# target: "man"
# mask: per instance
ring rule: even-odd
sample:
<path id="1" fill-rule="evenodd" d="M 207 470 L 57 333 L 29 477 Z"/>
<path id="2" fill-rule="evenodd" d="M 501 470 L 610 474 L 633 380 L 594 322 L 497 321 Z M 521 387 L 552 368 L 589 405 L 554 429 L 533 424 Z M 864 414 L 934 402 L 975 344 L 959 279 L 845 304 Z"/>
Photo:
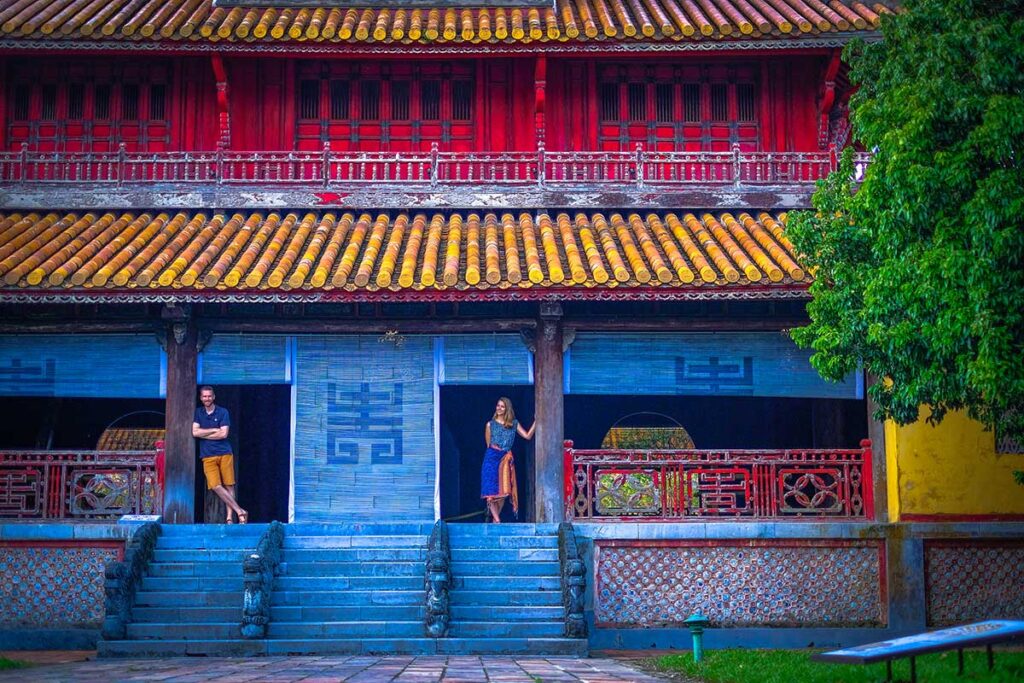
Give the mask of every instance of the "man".
<path id="1" fill-rule="evenodd" d="M 227 524 L 234 524 L 234 515 L 237 515 L 239 523 L 244 524 L 248 522 L 248 513 L 239 506 L 234 496 L 234 469 L 233 456 L 228 438 L 230 423 L 229 413 L 226 409 L 215 404 L 215 393 L 211 386 L 202 386 L 199 397 L 202 405 L 196 409 L 192 431 L 194 437 L 199 439 L 200 453 L 208 489 L 213 491 L 227 506 Z"/>

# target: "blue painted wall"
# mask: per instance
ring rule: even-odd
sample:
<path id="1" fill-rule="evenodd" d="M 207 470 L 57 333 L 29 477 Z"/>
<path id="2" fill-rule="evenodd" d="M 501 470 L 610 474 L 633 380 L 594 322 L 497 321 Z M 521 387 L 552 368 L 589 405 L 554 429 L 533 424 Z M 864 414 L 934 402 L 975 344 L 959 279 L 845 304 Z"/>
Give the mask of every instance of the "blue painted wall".
<path id="1" fill-rule="evenodd" d="M 799 349 L 785 333 L 579 333 L 569 351 L 566 366 L 566 384 L 568 393 L 591 394 L 650 394 L 704 396 L 768 396 L 814 398 L 863 398 L 863 388 L 853 372 L 845 382 L 829 383 L 822 379 L 809 363 L 811 351 Z"/>
<path id="2" fill-rule="evenodd" d="M 240 335 L 216 334 L 198 357 L 198 377 L 201 384 L 286 384 L 291 382 L 291 357 L 294 339 L 290 337 L 277 335 Z"/>
<path id="3" fill-rule="evenodd" d="M 378 336 L 315 336 L 296 339 L 294 499 L 295 522 L 377 521 L 383 519 L 432 520 L 434 514 L 435 458 L 434 433 L 434 339 L 427 337 L 406 336 L 399 344 L 379 341 Z"/>
<path id="4" fill-rule="evenodd" d="M 439 359 L 439 384 L 446 385 L 527 385 L 533 383 L 533 358 L 518 334 L 470 334 L 438 337 L 436 341 Z"/>
<path id="5" fill-rule="evenodd" d="M 0 396 L 41 396 L 127 398 L 157 398 L 162 396 L 162 352 L 154 335 L 70 335 L 0 335 Z"/>

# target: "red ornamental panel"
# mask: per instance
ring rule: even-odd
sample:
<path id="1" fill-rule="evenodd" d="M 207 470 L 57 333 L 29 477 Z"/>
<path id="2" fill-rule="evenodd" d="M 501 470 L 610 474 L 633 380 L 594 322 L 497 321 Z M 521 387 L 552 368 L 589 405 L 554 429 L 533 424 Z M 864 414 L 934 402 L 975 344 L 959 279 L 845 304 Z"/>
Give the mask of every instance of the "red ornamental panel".
<path id="1" fill-rule="evenodd" d="M 682 450 L 649 451 L 621 449 L 577 450 L 567 441 L 565 452 L 565 506 L 567 519 L 614 521 L 684 521 L 688 519 L 766 518 L 785 519 L 873 519 L 870 441 L 864 440 L 860 449 L 794 450 L 738 450 L 734 451 Z"/>
<path id="2" fill-rule="evenodd" d="M 101 451 L 57 452 L 53 451 L 0 451 L 0 518 L 37 519 L 100 519 L 115 518 L 127 514 L 159 514 L 162 507 L 162 489 L 157 452 Z"/>

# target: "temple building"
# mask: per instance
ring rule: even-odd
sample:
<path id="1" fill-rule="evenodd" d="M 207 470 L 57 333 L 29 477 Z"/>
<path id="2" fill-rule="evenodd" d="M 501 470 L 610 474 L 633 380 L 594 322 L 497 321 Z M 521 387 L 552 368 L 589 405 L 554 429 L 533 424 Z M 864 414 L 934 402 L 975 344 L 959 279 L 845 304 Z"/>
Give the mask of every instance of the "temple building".
<path id="1" fill-rule="evenodd" d="M 0 405 L 7 418 L 0 444 L 0 553 L 25 578 L 40 573 L 27 548 L 69 568 L 91 598 L 71 609 L 61 586 L 46 586 L 49 602 L 11 586 L 0 616 L 0 643 L 21 644 L 13 629 L 94 642 L 103 614 L 103 561 L 125 559 L 132 526 L 115 523 L 124 515 L 160 515 L 163 540 L 223 520 L 224 508 L 205 488 L 191 429 L 199 386 L 211 385 L 230 414 L 240 500 L 257 532 L 276 519 L 294 538 L 355 537 L 363 525 L 392 524 L 415 536 L 448 519 L 453 550 L 484 530 L 479 476 L 485 426 L 503 396 L 536 436 L 513 447 L 521 507 L 513 519 L 543 535 L 571 521 L 585 569 L 585 620 L 584 649 L 670 647 L 693 612 L 703 611 L 719 628 L 711 643 L 848 643 L 981 616 L 1021 616 L 1024 498 L 1013 481 L 1020 451 L 960 416 L 904 427 L 874 422 L 862 371 L 837 384 L 822 381 L 786 331 L 805 322 L 810 274 L 786 234 L 788 212 L 809 207 L 811 193 L 851 141 L 843 48 L 852 38 L 879 39 L 878 26 L 898 5 L 847 0 L 520 0 L 440 4 L 380 0 L 357 6 L 298 0 L 0 0 Z M 731 569 L 748 586 L 731 602 L 702 583 Z M 275 650 L 273 622 L 258 653 L 326 651 L 309 639 Z M 146 630 L 117 641 L 189 641 L 167 626 Z M 1003 569 L 985 585 L 967 570 L 980 561 Z M 856 174 L 870 167 L 870 154 L 857 154 Z M 828 589 L 798 596 L 801 587 L 818 583 Z"/>

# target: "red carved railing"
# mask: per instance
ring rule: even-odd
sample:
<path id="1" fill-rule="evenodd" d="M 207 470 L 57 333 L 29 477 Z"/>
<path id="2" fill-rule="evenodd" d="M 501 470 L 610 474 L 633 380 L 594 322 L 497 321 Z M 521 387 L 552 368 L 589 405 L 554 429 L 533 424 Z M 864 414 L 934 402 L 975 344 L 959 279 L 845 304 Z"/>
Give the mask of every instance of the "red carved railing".
<path id="1" fill-rule="evenodd" d="M 321 186 L 411 184 L 435 187 L 481 183 L 522 186 L 613 184 L 636 188 L 734 184 L 758 185 L 812 183 L 837 168 L 836 152 L 742 152 L 737 145 L 725 152 L 651 152 L 638 145 L 634 152 L 574 152 L 537 150 L 525 152 L 440 152 L 435 144 L 429 152 L 335 152 L 327 145 L 319 152 L 285 151 L 245 152 L 237 151 L 128 153 L 122 144 L 117 152 L 30 152 L 25 144 L 20 152 L 0 153 L 0 184 L 44 183 L 185 184 L 251 185 L 256 184 Z M 858 154 L 855 174 L 860 178 L 871 158 Z"/>
<path id="2" fill-rule="evenodd" d="M 162 444 L 158 444 L 156 451 L 67 451 L 11 450 L 0 451 L 0 518 L 39 519 L 103 519 L 116 518 L 126 514 L 160 514 L 162 507 Z"/>
<path id="3" fill-rule="evenodd" d="M 685 450 L 663 451 L 619 450 L 577 450 L 569 440 L 564 447 L 564 491 L 566 519 L 584 521 L 672 521 L 728 519 L 819 519 L 869 520 L 874 518 L 871 441 L 863 440 L 860 449 L 772 450 Z"/>

